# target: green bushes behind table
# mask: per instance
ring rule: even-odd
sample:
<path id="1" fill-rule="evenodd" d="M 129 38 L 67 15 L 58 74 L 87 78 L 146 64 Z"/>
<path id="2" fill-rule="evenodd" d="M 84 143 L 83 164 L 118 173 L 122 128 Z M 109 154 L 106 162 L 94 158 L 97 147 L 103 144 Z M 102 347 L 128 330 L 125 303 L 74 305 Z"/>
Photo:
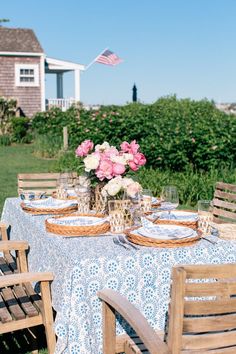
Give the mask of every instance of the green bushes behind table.
<path id="1" fill-rule="evenodd" d="M 198 200 L 202 199 L 211 200 L 213 197 L 214 188 L 217 181 L 223 181 L 227 183 L 231 183 L 236 184 L 236 169 L 220 168 L 217 169 L 213 168 L 208 171 L 195 171 L 190 167 L 183 171 L 176 171 L 157 169 L 142 167 L 140 170 L 132 174 L 132 178 L 137 179 L 141 184 L 143 188 L 151 189 L 155 196 L 159 196 L 163 186 L 168 185 L 174 185 L 178 188 L 180 199 L 180 204 L 190 208 L 195 207 Z M 59 157 L 56 167 L 57 171 L 76 171 L 81 173 L 77 158 L 75 156 L 73 151 L 69 151 Z"/>
<path id="2" fill-rule="evenodd" d="M 58 109 L 53 109 L 47 112 L 37 114 L 34 118 L 32 124 L 32 129 L 41 135 L 50 133 L 54 136 L 62 136 L 62 127 L 67 125 L 69 134 L 69 145 L 72 150 L 85 139 L 91 139 L 96 143 L 107 141 L 115 145 L 119 145 L 124 140 L 130 141 L 136 138 L 147 158 L 147 165 L 153 168 L 170 169 L 176 171 L 183 171 L 191 165 L 195 170 L 208 170 L 219 167 L 228 166 L 235 166 L 236 158 L 236 116 L 228 115 L 216 109 L 213 103 L 207 100 L 197 101 L 186 99 L 178 100 L 175 96 L 161 98 L 153 104 L 148 105 L 136 103 L 119 106 L 103 106 L 98 111 L 72 108 L 63 113 Z"/>

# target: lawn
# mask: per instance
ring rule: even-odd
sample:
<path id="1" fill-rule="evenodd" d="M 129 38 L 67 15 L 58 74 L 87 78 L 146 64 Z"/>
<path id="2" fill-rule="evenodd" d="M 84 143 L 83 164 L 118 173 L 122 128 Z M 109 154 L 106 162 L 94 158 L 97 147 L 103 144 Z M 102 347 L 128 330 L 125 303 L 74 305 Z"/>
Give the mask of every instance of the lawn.
<path id="1" fill-rule="evenodd" d="M 52 172 L 55 167 L 55 160 L 51 160 L 41 159 L 33 155 L 33 145 L 15 145 L 13 146 L 0 146 L 0 213 L 1 213 L 5 199 L 8 197 L 12 197 L 17 196 L 17 174 L 20 173 L 47 172 Z"/>

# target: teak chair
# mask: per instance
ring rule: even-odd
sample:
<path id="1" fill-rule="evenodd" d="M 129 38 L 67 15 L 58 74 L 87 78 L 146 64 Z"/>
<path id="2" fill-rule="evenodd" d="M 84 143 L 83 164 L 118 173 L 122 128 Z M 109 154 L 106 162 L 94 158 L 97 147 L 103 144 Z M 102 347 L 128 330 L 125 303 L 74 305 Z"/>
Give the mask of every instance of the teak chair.
<path id="1" fill-rule="evenodd" d="M 56 191 L 57 186 L 57 182 L 58 178 L 62 175 L 59 173 L 33 173 L 31 174 L 18 174 L 18 194 L 19 194 L 23 191 L 28 191 L 26 190 L 35 191 L 42 191 L 46 192 L 47 195 L 51 195 L 52 193 Z M 77 177 L 77 173 L 73 171 L 72 176 L 75 180 Z"/>
<path id="2" fill-rule="evenodd" d="M 97 294 L 103 302 L 103 354 L 111 354 L 123 352 L 127 354 L 141 353 L 160 354 L 191 354 L 195 353 L 208 354 L 236 354 L 236 299 L 234 295 L 236 294 L 236 264 L 226 264 L 222 265 L 194 265 L 173 267 L 172 274 L 171 298 L 169 306 L 169 316 L 165 342 L 162 341 L 160 337 L 150 326 L 147 321 L 139 311 L 122 296 L 118 293 L 109 289 L 104 289 Z M 121 314 L 124 319 L 129 323 L 137 334 L 132 338 L 127 335 L 115 336 L 115 311 Z M 203 279 L 203 283 L 198 281 Z"/>
<path id="3" fill-rule="evenodd" d="M 236 185 L 223 183 L 224 182 L 218 182 L 215 189 L 213 203 L 213 221 L 217 223 L 219 223 L 236 222 Z"/>
<path id="4" fill-rule="evenodd" d="M 43 324 L 45 328 L 48 351 L 49 354 L 54 354 L 56 340 L 53 328 L 53 318 L 51 302 L 49 282 L 53 280 L 53 273 L 32 273 L 28 272 L 28 268 L 26 256 L 26 251 L 28 248 L 28 243 L 23 241 L 0 241 L 0 252 L 4 252 L 4 256 L 0 258 L 0 334 L 4 334 L 10 332 L 37 326 Z M 41 297 L 36 293 L 32 287 L 31 282 L 40 282 Z M 10 254 L 13 249 L 16 253 L 16 259 Z M 36 353 L 35 349 L 33 352 Z"/>

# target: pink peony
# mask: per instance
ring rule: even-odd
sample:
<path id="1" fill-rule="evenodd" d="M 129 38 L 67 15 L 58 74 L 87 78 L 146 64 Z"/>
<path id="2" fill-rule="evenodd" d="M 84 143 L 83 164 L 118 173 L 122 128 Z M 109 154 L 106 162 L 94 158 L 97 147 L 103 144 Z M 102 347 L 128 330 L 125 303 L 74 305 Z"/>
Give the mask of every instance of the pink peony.
<path id="1" fill-rule="evenodd" d="M 102 159 L 95 173 L 98 178 L 102 181 L 106 178 L 107 179 L 111 179 L 113 176 L 113 164 L 110 160 L 106 159 Z"/>
<path id="2" fill-rule="evenodd" d="M 141 166 L 145 165 L 146 161 L 146 156 L 145 158 L 144 154 L 138 152 L 138 153 L 135 154 L 134 157 L 133 161 L 139 166 Z"/>
<path id="3" fill-rule="evenodd" d="M 120 145 L 121 149 L 123 152 L 127 152 L 132 154 L 136 154 L 138 152 L 139 146 L 140 145 L 136 144 L 136 140 L 133 140 L 129 145 L 129 143 L 125 141 Z"/>
<path id="4" fill-rule="evenodd" d="M 87 155 L 89 152 L 89 151 L 93 149 L 94 145 L 92 141 L 90 140 L 86 140 L 80 144 L 77 148 L 75 152 L 76 156 L 82 157 Z"/>
<path id="5" fill-rule="evenodd" d="M 116 176 L 122 175 L 125 171 L 125 166 L 123 164 L 119 163 L 114 163 L 113 166 L 113 175 Z"/>
<path id="6" fill-rule="evenodd" d="M 138 165 L 133 161 L 129 161 L 129 168 L 130 166 L 131 170 L 136 171 L 138 170 Z"/>
<path id="7" fill-rule="evenodd" d="M 135 154 L 137 153 L 139 148 L 139 144 L 136 144 L 136 140 L 133 140 L 130 144 L 130 153 Z"/>
<path id="8" fill-rule="evenodd" d="M 122 151 L 125 152 L 129 152 L 130 150 L 130 144 L 128 142 L 124 141 L 120 146 Z"/>

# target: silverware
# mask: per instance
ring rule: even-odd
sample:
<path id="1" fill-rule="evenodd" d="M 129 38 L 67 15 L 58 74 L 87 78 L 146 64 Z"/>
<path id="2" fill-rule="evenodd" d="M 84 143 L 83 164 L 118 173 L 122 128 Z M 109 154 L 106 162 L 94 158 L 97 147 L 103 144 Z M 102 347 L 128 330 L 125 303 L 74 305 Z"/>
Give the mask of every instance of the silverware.
<path id="1" fill-rule="evenodd" d="M 125 245 L 126 244 L 130 246 L 136 250 L 140 250 L 139 249 L 138 247 L 134 245 L 125 238 L 124 236 L 120 235 L 119 234 L 118 238 L 120 242 L 121 243 Z"/>
<path id="2" fill-rule="evenodd" d="M 215 241 L 213 241 L 205 237 L 201 237 L 201 239 L 203 239 L 214 245 L 218 243 Z"/>
<path id="3" fill-rule="evenodd" d="M 116 245 L 124 247 L 126 250 L 129 250 L 129 247 L 122 243 L 115 237 L 113 237 L 113 243 Z"/>

